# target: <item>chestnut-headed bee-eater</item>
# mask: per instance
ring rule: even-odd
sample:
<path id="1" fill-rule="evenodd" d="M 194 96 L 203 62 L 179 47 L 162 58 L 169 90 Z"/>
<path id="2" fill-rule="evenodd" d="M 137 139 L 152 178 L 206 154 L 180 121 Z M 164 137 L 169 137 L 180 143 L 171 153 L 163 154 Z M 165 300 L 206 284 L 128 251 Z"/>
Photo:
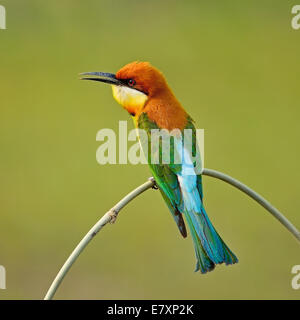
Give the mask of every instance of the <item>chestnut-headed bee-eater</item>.
<path id="1" fill-rule="evenodd" d="M 193 240 L 197 261 L 195 270 L 204 273 L 213 270 L 216 264 L 224 263 L 228 265 L 236 263 L 239 261 L 234 254 L 227 246 L 218 234 L 207 215 L 203 205 L 202 175 L 194 171 L 188 175 L 182 174 L 185 170 L 185 163 L 176 164 L 172 163 L 168 164 L 160 163 L 153 164 L 149 162 L 150 169 L 163 198 L 172 214 L 183 237 L 187 236 L 184 218 L 188 225 Z M 150 64 L 146 62 L 134 62 L 124 66 L 115 74 L 99 72 L 93 72 L 83 73 L 85 80 L 91 80 L 103 82 L 112 85 L 113 95 L 117 102 L 123 106 L 133 118 L 135 125 L 138 129 L 144 129 L 150 135 L 151 129 L 165 129 L 169 132 L 175 129 L 183 130 L 189 128 L 195 132 L 193 121 L 176 98 L 167 83 L 162 73 Z M 174 142 L 173 149 L 178 144 L 178 140 Z M 195 139 L 192 143 L 197 143 Z"/>

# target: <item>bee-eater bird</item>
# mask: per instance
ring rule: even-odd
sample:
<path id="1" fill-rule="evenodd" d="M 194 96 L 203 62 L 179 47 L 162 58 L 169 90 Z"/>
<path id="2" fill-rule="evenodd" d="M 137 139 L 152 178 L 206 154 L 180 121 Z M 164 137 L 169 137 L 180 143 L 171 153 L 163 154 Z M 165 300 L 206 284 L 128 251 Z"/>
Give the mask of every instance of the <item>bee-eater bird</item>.
<path id="1" fill-rule="evenodd" d="M 169 132 L 176 129 L 182 132 L 189 127 L 195 133 L 193 121 L 176 98 L 167 83 L 162 73 L 147 62 L 134 62 L 124 66 L 115 74 L 99 72 L 93 72 L 83 73 L 84 80 L 91 80 L 103 82 L 112 85 L 113 95 L 117 102 L 123 106 L 133 118 L 136 128 L 145 130 L 150 138 L 152 129 L 165 129 Z M 151 171 L 158 187 L 168 207 L 172 214 L 183 237 L 187 236 L 184 218 L 188 225 L 193 241 L 197 262 L 195 271 L 205 273 L 214 269 L 215 265 L 224 263 L 228 265 L 237 263 L 238 259 L 223 241 L 216 231 L 207 215 L 203 205 L 202 175 L 194 171 L 188 175 L 184 174 L 186 164 L 183 162 L 179 164 L 152 163 L 148 160 Z M 177 147 L 178 143 L 184 143 L 174 139 L 173 149 Z"/>

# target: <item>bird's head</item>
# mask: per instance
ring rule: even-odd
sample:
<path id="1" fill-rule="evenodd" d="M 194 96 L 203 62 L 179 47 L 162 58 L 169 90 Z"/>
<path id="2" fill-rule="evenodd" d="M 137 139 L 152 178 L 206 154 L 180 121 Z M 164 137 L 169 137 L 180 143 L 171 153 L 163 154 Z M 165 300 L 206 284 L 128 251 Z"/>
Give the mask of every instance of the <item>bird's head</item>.
<path id="1" fill-rule="evenodd" d="M 119 70 L 116 74 L 99 72 L 93 72 L 83 73 L 84 80 L 92 80 L 107 83 L 112 85 L 113 95 L 117 102 L 121 104 L 130 114 L 134 115 L 140 112 L 148 99 L 160 93 L 168 88 L 166 81 L 162 73 L 147 62 L 133 62 L 126 65 Z"/>

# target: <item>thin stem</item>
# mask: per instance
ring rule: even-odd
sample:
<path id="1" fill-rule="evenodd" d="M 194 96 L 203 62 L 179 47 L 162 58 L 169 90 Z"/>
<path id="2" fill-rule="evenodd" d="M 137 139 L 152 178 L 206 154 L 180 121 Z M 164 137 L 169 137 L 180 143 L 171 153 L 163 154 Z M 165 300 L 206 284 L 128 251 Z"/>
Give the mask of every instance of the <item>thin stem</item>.
<path id="1" fill-rule="evenodd" d="M 73 251 L 60 270 L 50 287 L 44 299 L 45 300 L 51 300 L 56 292 L 59 286 L 67 273 L 75 261 L 84 249 L 97 233 L 109 222 L 114 223 L 119 212 L 125 206 L 136 197 L 145 191 L 155 186 L 155 182 L 153 178 L 150 178 L 147 182 L 143 184 L 134 190 L 126 196 L 118 203 L 112 208 L 93 226 Z"/>
<path id="2" fill-rule="evenodd" d="M 126 196 L 103 216 L 89 231 L 73 251 L 60 270 L 50 287 L 44 299 L 47 300 L 51 300 L 65 276 L 77 258 L 92 239 L 108 222 L 114 223 L 120 210 L 136 197 L 145 191 L 151 188 L 155 188 L 155 182 L 153 178 L 150 178 L 147 182 L 138 187 Z M 209 169 L 204 169 L 202 174 L 222 180 L 235 187 L 245 193 L 257 202 L 273 215 L 278 220 L 300 241 L 300 233 L 292 223 L 288 219 L 284 217 L 282 213 L 274 207 L 265 199 L 257 193 L 239 181 L 223 173 Z"/>

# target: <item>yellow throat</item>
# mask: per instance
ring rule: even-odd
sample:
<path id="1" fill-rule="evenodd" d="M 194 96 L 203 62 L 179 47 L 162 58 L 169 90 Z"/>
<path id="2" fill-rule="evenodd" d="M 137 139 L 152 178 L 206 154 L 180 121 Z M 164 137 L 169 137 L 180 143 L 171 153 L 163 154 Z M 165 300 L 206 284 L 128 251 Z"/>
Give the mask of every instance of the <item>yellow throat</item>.
<path id="1" fill-rule="evenodd" d="M 112 85 L 113 96 L 116 101 L 120 104 L 133 116 L 140 113 L 145 104 L 146 100 L 147 102 L 148 96 L 147 95 L 137 90 L 124 86 L 118 86 Z"/>

